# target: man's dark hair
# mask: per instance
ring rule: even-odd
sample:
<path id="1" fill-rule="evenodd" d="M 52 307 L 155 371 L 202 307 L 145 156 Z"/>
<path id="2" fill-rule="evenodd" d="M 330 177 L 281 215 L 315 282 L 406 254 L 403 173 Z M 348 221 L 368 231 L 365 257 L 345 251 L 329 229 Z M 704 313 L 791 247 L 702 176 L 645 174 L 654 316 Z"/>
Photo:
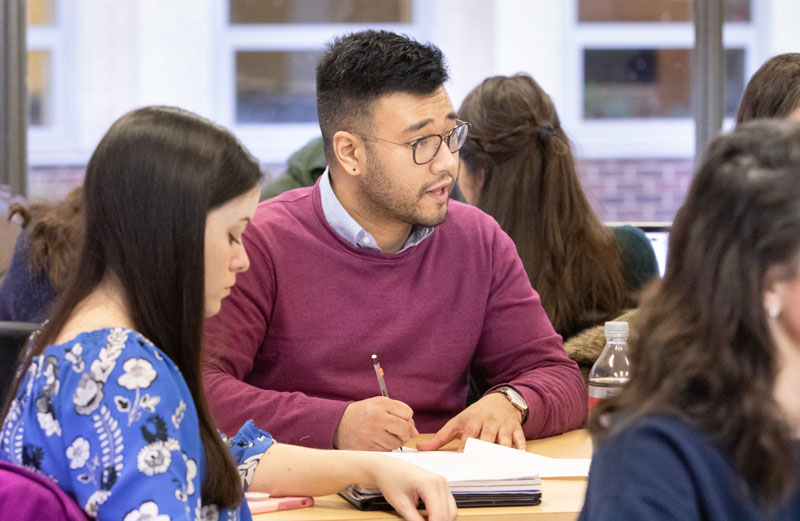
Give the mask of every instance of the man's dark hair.
<path id="1" fill-rule="evenodd" d="M 333 157 L 331 140 L 334 133 L 342 129 L 366 131 L 373 102 L 383 95 L 400 92 L 425 95 L 432 93 L 446 82 L 449 77 L 442 52 L 432 44 L 422 44 L 407 36 L 385 31 L 368 30 L 335 38 L 318 65 L 316 72 L 316 87 L 318 116 L 329 164 Z M 349 127 L 359 124 L 359 129 Z"/>

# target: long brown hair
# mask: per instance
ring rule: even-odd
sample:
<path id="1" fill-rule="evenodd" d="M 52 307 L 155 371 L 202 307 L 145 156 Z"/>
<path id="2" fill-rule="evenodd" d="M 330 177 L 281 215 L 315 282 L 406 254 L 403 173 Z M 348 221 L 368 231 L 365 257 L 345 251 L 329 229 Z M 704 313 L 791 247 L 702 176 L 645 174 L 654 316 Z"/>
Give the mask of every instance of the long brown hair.
<path id="1" fill-rule="evenodd" d="M 155 344 L 175 362 L 187 384 L 197 409 L 199 429 L 207 463 L 201 493 L 203 502 L 225 507 L 237 506 L 243 497 L 240 479 L 229 452 L 217 432 L 207 406 L 201 375 L 204 310 L 204 231 L 208 212 L 255 187 L 261 178 L 259 165 L 230 132 L 192 113 L 171 107 L 146 107 L 127 114 L 114 123 L 98 145 L 88 164 L 84 186 L 85 237 L 76 274 L 56 302 L 49 319 L 34 344 L 32 352 L 24 362 L 22 374 L 34 355 L 40 354 L 55 339 L 78 305 L 110 274 L 116 277 L 123 289 L 126 307 L 136 330 Z M 4 410 L 5 415 L 22 378 L 18 377 L 12 388 Z"/>
<path id="2" fill-rule="evenodd" d="M 83 218 L 82 187 L 77 187 L 68 193 L 64 199 L 54 204 L 35 203 L 26 207 L 17 202 L 9 207 L 9 220 L 17 214 L 22 220 L 22 228 L 29 229 L 30 243 L 28 261 L 28 268 L 33 273 L 46 273 L 51 284 L 56 293 L 61 292 L 66 286 L 69 276 L 74 272 L 83 237 Z"/>
<path id="3" fill-rule="evenodd" d="M 637 333 L 631 344 L 632 378 L 620 395 L 597 404 L 590 419 L 590 430 L 601 438 L 614 434 L 647 413 L 667 413 L 680 416 L 700 428 L 725 450 L 755 499 L 766 507 L 790 491 L 795 473 L 790 428 L 773 396 L 780 358 L 769 330 L 763 302 L 768 270 L 779 267 L 787 280 L 797 274 L 800 249 L 800 125 L 781 121 L 757 121 L 740 126 L 733 133 L 716 139 L 696 174 L 685 203 L 676 216 L 670 236 L 668 263 L 664 279 L 648 292 L 635 320 Z"/>
<path id="4" fill-rule="evenodd" d="M 747 85 L 741 101 L 736 120 L 737 125 L 750 120 L 762 118 L 785 118 L 800 106 L 800 53 L 785 53 L 773 57 L 765 62 L 752 77 Z"/>
<path id="5" fill-rule="evenodd" d="M 556 330 L 566 338 L 587 327 L 619 314 L 628 304 L 620 254 L 612 232 L 601 223 L 590 206 L 578 179 L 569 140 L 560 125 L 555 108 L 550 98 L 529 75 L 519 74 L 511 77 L 499 76 L 488 78 L 468 94 L 459 110 L 459 118 L 471 123 L 469 136 L 460 153 L 469 172 L 482 172 L 484 176 L 478 207 L 494 217 L 514 242 L 532 285 L 540 294 L 543 306 Z"/>

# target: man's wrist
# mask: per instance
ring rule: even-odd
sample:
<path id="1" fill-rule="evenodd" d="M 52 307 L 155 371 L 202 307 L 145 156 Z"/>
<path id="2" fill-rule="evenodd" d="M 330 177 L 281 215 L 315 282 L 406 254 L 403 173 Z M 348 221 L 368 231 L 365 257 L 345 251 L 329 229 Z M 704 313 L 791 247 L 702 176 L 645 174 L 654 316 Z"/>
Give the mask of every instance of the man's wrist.
<path id="1" fill-rule="evenodd" d="M 510 386 L 503 386 L 491 391 L 494 393 L 502 394 L 515 409 L 521 413 L 520 423 L 523 424 L 527 419 L 529 410 L 527 403 L 521 394 Z"/>

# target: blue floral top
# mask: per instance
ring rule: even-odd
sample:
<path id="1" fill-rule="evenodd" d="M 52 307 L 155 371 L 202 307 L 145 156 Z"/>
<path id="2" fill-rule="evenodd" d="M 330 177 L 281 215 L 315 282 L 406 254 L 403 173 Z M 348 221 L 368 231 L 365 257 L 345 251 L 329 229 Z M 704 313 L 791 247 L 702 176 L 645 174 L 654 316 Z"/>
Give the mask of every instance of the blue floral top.
<path id="1" fill-rule="evenodd" d="M 43 354 L 34 358 L 11 406 L 0 433 L 0 459 L 31 467 L 51 477 L 90 515 L 102 520 L 140 521 L 145 519 L 157 521 L 194 520 L 251 520 L 245 500 L 235 512 L 201 504 L 201 482 L 197 478 L 205 475 L 205 461 L 195 406 L 188 388 L 176 365 L 159 349 L 134 330 L 114 328 L 82 333 L 64 344 L 47 347 Z M 248 421 L 234 438 L 226 439 L 246 488 L 262 455 L 273 443 L 272 437 Z"/>

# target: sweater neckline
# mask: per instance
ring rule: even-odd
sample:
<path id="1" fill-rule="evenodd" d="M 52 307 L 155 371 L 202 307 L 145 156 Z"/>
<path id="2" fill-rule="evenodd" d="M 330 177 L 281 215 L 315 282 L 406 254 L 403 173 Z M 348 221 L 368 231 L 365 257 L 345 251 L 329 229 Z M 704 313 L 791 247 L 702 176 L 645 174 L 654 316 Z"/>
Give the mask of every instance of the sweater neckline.
<path id="1" fill-rule="evenodd" d="M 356 247 L 340 236 L 327 221 L 322 208 L 319 178 L 314 185 L 311 194 L 311 200 L 314 214 L 317 220 L 326 233 L 344 249 L 349 253 L 362 258 L 387 262 L 399 262 L 412 255 L 422 247 L 427 247 L 428 244 L 435 239 L 435 236 L 428 237 L 426 240 L 399 253 L 388 253 Z"/>

